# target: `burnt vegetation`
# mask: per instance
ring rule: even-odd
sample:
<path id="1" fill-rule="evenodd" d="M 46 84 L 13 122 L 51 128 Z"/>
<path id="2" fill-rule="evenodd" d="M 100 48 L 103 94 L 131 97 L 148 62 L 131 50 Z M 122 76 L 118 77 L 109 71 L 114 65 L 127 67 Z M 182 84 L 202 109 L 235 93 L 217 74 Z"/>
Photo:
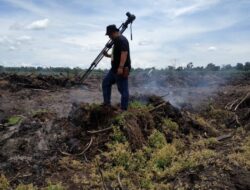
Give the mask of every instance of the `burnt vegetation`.
<path id="1" fill-rule="evenodd" d="M 239 63 L 235 66 L 225 66 L 221 68 L 211 63 L 204 68 L 194 67 L 191 62 L 184 68 L 170 68 L 159 70 L 153 68 L 145 69 L 134 69 L 130 75 L 131 97 L 128 111 L 120 112 L 118 103 L 113 103 L 111 107 L 102 106 L 98 98 L 101 94 L 99 88 L 105 70 L 95 70 L 89 79 L 82 84 L 78 83 L 78 76 L 85 70 L 64 68 L 12 68 L 0 67 L 0 190 L 6 190 L 10 189 L 21 190 L 46 189 L 50 190 L 73 189 L 133 189 L 233 189 L 250 189 L 250 138 L 249 134 L 250 126 L 250 62 L 243 64 Z M 95 98 L 89 102 L 84 96 L 78 101 L 70 99 L 78 90 Z"/>

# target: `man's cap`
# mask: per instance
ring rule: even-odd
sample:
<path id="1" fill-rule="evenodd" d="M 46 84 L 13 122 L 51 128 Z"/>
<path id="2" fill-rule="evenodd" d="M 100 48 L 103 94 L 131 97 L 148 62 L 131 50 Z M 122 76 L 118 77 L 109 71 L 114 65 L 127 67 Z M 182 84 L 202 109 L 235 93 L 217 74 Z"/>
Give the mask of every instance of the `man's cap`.
<path id="1" fill-rule="evenodd" d="M 118 32 L 120 30 L 116 28 L 116 25 L 110 25 L 106 27 L 106 34 L 104 35 L 108 35 L 114 32 Z"/>

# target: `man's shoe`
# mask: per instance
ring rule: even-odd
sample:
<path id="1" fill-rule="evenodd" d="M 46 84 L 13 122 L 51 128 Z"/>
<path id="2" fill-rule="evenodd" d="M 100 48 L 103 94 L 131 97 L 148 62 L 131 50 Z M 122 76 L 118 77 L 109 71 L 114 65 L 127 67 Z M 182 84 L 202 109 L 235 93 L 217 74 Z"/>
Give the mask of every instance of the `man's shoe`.
<path id="1" fill-rule="evenodd" d="M 100 106 L 105 107 L 111 107 L 111 104 L 103 103 L 101 104 L 100 105 Z"/>

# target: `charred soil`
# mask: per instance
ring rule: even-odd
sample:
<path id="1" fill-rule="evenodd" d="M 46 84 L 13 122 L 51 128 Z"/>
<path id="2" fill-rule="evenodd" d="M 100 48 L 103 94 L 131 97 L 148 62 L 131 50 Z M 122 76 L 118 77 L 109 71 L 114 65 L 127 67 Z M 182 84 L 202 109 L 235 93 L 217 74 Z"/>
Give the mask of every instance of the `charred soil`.
<path id="1" fill-rule="evenodd" d="M 184 78 L 178 79 L 178 83 L 186 83 L 182 86 L 169 88 L 169 82 L 164 88 L 164 80 L 158 90 L 158 94 L 146 93 L 146 87 L 139 93 L 140 89 L 135 85 L 131 86 L 132 94 L 128 111 L 122 112 L 117 103 L 110 106 L 101 105 L 100 79 L 92 78 L 83 86 L 79 86 L 69 79 L 56 79 L 52 76 L 32 76 L 20 77 L 6 74 L 0 78 L 0 189 L 179 189 L 250 189 L 250 138 L 249 134 L 250 126 L 250 87 L 245 78 L 239 78 L 243 83 L 236 83 L 211 84 L 205 87 L 197 86 L 191 86 L 185 94 L 185 99 L 178 101 L 172 97 L 189 87 Z M 214 84 L 217 88 L 207 95 L 207 93 Z M 114 93 L 114 97 L 118 100 L 119 96 Z M 131 84 L 135 83 L 133 76 Z M 169 93 L 164 94 L 165 90 Z M 200 100 L 199 96 L 203 96 Z"/>

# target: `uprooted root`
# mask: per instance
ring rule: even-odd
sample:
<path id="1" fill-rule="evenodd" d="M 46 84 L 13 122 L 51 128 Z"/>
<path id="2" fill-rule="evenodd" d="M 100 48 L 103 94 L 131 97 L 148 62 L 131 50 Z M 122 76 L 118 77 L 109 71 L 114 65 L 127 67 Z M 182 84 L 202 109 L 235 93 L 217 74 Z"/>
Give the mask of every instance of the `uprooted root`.
<path id="1" fill-rule="evenodd" d="M 231 111 L 236 111 L 240 108 L 244 108 L 246 107 L 250 108 L 250 93 L 249 91 L 246 95 L 233 101 L 229 103 L 225 106 L 225 109 L 227 109 Z"/>
<path id="2" fill-rule="evenodd" d="M 225 106 L 225 110 L 226 109 L 233 112 L 234 113 L 234 117 L 229 121 L 229 125 L 232 126 L 246 126 L 249 124 L 250 120 L 250 92 L 248 92 L 248 93 L 240 98 L 237 99 L 229 103 Z"/>

